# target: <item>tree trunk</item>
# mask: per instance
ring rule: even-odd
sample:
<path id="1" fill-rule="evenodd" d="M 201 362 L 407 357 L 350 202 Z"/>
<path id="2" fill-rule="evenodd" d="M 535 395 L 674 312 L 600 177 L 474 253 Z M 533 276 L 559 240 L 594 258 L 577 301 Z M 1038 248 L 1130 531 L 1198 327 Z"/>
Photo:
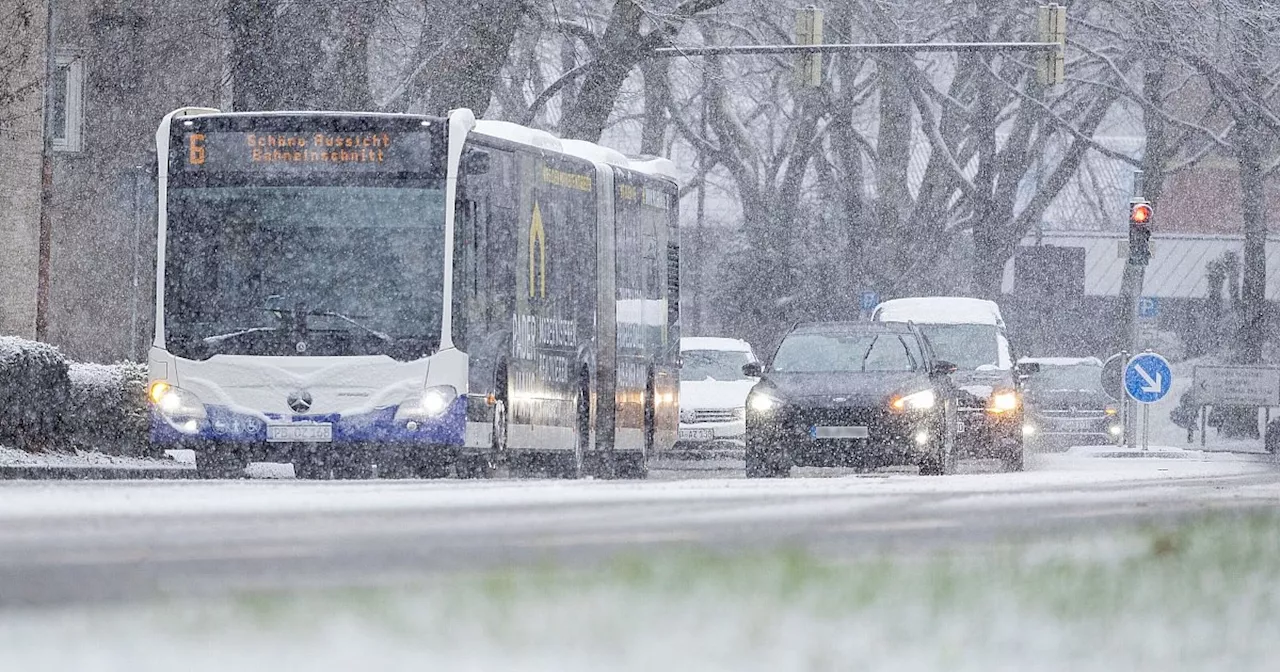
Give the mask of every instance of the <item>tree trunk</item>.
<path id="1" fill-rule="evenodd" d="M 1265 45 L 1261 25 L 1246 27 L 1242 70 L 1243 80 L 1249 88 L 1249 98 L 1241 102 L 1236 121 L 1237 125 L 1234 141 L 1239 169 L 1245 239 L 1241 291 L 1243 325 L 1240 336 L 1240 356 L 1243 363 L 1257 363 L 1261 361 L 1262 347 L 1265 334 L 1265 296 L 1266 274 L 1265 249 L 1267 231 L 1266 212 L 1266 195 L 1264 185 L 1260 143 L 1261 127 L 1259 106 L 1263 104 L 1265 93 L 1260 61 L 1261 51 Z"/>
<path id="2" fill-rule="evenodd" d="M 440 67 L 422 69 L 412 88 L 426 92 L 425 108 L 429 113 L 444 114 L 453 109 L 466 107 L 480 116 L 488 109 L 495 83 L 507 61 L 521 23 L 529 8 L 529 0 L 482 0 L 468 4 L 459 13 L 457 34 L 443 35 L 443 46 L 449 55 L 441 60 Z"/>
<path id="3" fill-rule="evenodd" d="M 574 105 L 566 111 L 562 118 L 560 132 L 565 137 L 597 142 L 612 112 L 616 100 L 629 73 L 640 61 L 639 44 L 643 39 L 640 32 L 644 13 L 634 0 L 617 0 L 601 42 L 601 51 L 596 56 L 596 62 L 587 70 Z"/>
<path id="4" fill-rule="evenodd" d="M 994 199 L 997 153 L 995 114 L 990 70 L 991 64 L 989 60 L 978 72 L 975 81 L 977 98 L 973 126 L 978 146 L 978 169 L 974 180 L 972 201 L 974 254 L 972 274 L 972 292 L 980 298 L 997 299 L 1000 295 L 1004 266 L 1004 256 L 997 253 L 1002 247 L 1000 222 L 996 220 Z"/>

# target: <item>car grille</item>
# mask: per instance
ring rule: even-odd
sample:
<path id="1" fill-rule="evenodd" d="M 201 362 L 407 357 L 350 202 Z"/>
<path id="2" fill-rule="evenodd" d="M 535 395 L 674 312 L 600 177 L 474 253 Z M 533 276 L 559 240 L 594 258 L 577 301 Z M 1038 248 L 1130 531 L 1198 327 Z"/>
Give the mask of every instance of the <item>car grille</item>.
<path id="1" fill-rule="evenodd" d="M 693 412 L 692 423 L 710 423 L 731 422 L 742 418 L 741 410 L 736 409 L 700 409 Z"/>

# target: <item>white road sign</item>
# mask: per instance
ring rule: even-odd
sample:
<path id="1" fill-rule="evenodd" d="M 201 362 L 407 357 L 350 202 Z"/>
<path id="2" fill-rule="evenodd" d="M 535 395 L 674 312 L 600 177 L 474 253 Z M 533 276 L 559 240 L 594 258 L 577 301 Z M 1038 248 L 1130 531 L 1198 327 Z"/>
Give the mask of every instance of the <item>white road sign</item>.
<path id="1" fill-rule="evenodd" d="M 1211 405 L 1280 406 L 1280 368 L 1244 366 L 1202 366 L 1195 366 L 1193 377 L 1193 388 L 1198 403 Z"/>

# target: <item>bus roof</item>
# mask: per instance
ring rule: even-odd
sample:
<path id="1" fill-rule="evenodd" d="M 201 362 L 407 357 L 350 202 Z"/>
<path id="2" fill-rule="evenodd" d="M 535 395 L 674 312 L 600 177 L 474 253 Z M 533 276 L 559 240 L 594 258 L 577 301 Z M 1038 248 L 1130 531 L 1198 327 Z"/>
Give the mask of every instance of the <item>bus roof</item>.
<path id="1" fill-rule="evenodd" d="M 561 139 L 550 133 L 510 122 L 495 120 L 477 120 L 474 132 L 495 138 L 557 152 L 594 162 L 603 163 L 644 174 L 680 182 L 674 163 L 666 159 L 658 157 L 642 157 L 630 158 L 618 151 L 598 144 L 580 140 Z"/>

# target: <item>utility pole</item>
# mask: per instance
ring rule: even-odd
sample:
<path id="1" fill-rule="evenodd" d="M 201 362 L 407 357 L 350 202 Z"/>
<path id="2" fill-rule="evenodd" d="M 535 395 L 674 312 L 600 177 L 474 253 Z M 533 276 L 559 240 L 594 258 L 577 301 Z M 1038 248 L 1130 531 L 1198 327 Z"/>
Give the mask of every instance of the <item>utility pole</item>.
<path id="1" fill-rule="evenodd" d="M 57 74 L 55 16 L 55 0 L 46 0 L 45 51 L 44 95 L 43 100 L 43 138 L 38 244 L 35 332 L 36 341 L 46 341 L 48 337 L 48 324 L 51 265 L 52 230 L 54 129 L 54 103 L 56 99 L 55 82 Z"/>

